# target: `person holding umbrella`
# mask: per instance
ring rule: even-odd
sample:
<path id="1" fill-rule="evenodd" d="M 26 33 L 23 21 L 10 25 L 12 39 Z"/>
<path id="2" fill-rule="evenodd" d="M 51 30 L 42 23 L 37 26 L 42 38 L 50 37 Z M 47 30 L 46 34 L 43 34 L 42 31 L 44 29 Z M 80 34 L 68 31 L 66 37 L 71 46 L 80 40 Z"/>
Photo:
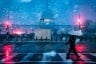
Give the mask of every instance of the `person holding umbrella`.
<path id="1" fill-rule="evenodd" d="M 75 41 L 76 43 L 76 36 L 81 36 L 82 34 L 81 30 L 77 31 L 75 31 L 73 30 L 68 33 L 70 34 L 69 37 L 70 35 L 69 40 L 66 44 L 68 45 L 68 43 L 70 47 L 66 57 L 66 59 L 69 59 L 69 56 L 72 51 L 73 51 L 73 52 L 76 56 L 77 59 L 81 58 L 80 57 L 77 53 L 75 48 L 76 44 Z"/>

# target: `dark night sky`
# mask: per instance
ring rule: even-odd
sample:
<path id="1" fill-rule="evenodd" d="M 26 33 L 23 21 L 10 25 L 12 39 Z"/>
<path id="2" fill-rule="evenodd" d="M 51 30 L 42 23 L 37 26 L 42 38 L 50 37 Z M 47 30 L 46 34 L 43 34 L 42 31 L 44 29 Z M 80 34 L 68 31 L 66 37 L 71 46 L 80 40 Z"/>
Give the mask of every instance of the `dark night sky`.
<path id="1" fill-rule="evenodd" d="M 0 22 L 6 21 L 8 15 L 9 13 L 10 21 L 14 22 L 12 23 L 21 24 L 29 24 L 27 23 L 33 24 L 37 24 L 39 22 L 43 11 L 47 8 L 46 1 L 48 2 L 48 6 L 50 9 L 51 10 L 52 10 L 54 21 L 57 24 L 62 24 L 66 25 L 71 24 L 76 24 L 76 20 L 78 19 L 78 15 L 80 14 L 82 22 L 85 22 L 83 21 L 89 19 L 95 21 L 96 21 L 96 0 L 47 0 L 49 1 L 45 0 L 0 0 Z"/>

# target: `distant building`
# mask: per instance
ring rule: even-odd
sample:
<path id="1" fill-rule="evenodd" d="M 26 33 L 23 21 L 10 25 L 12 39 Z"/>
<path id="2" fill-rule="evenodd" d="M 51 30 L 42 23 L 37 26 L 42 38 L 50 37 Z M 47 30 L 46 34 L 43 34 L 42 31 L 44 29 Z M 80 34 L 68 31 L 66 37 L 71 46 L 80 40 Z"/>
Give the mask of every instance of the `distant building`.
<path id="1" fill-rule="evenodd" d="M 51 28 L 52 30 L 52 26 L 54 26 L 55 25 L 54 20 L 54 15 L 52 11 L 49 7 L 49 3 L 48 0 L 46 0 L 45 8 L 43 12 L 42 13 L 40 21 L 39 25 L 40 23 L 41 26 L 39 27 L 44 28 Z"/>

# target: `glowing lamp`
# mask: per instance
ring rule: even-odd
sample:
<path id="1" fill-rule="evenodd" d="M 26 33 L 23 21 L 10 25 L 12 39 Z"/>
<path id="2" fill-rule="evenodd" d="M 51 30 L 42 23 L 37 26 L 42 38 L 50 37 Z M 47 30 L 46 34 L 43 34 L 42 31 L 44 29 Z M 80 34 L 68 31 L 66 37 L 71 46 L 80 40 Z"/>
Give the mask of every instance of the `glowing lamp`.
<path id="1" fill-rule="evenodd" d="M 4 24 L 5 28 L 8 28 L 12 26 L 10 25 L 12 25 L 10 21 L 5 21 Z"/>
<path id="2" fill-rule="evenodd" d="M 24 33 L 22 30 L 18 29 L 17 29 L 13 31 L 13 34 L 20 35 Z"/>
<path id="3" fill-rule="evenodd" d="M 79 24 L 81 20 L 79 18 L 78 20 Z"/>

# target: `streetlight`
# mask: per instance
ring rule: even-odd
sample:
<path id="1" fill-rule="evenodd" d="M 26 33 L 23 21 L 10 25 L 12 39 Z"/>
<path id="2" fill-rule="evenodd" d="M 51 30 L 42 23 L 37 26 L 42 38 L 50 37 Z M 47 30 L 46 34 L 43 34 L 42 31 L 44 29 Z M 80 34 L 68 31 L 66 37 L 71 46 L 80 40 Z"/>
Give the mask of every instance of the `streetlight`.
<path id="1" fill-rule="evenodd" d="M 78 20 L 79 29 L 81 29 L 81 21 L 80 14 Z"/>
<path id="2" fill-rule="evenodd" d="M 4 22 L 4 26 L 8 34 L 10 28 L 12 25 L 10 21 L 8 20 Z"/>
<path id="3" fill-rule="evenodd" d="M 12 26 L 11 22 L 8 20 L 4 22 L 4 27 L 6 31 L 6 36 L 7 40 L 9 40 L 10 30 L 11 25 Z"/>
<path id="4" fill-rule="evenodd" d="M 11 22 L 8 20 L 4 22 L 5 29 L 6 28 L 10 28 L 11 26 Z"/>

